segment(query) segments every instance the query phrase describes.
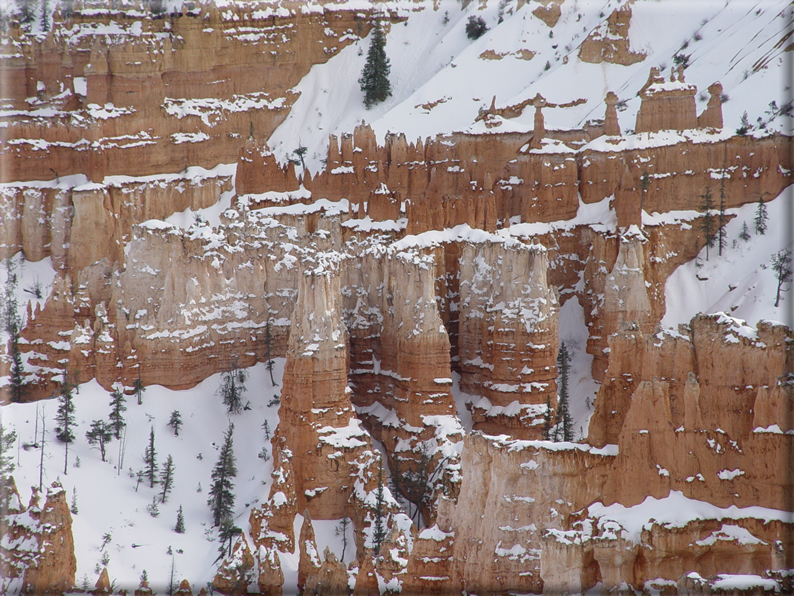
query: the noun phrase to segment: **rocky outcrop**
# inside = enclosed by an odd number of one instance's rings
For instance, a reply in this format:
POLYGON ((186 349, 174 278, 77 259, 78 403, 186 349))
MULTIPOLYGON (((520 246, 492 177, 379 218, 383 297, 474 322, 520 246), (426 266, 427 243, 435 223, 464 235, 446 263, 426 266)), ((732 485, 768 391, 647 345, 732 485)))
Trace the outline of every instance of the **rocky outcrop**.
POLYGON ((628 35, 632 13, 631 2, 626 2, 610 14, 604 22, 590 32, 580 46, 578 56, 584 62, 598 64, 604 62, 627 66, 644 60, 646 56, 643 52, 636 52, 631 50, 628 35))
POLYGON ((544 247, 520 244, 483 243, 464 245, 460 259, 458 355, 461 374, 461 391, 483 397, 472 405, 472 415, 476 429, 495 434, 506 432, 516 438, 541 438, 547 406, 556 407, 558 334, 557 329, 558 299, 556 289, 549 286, 546 276, 548 262, 544 247))
MULTIPOLYGON (((244 138, 253 134, 264 139, 283 121, 296 97, 290 91, 314 64, 324 62, 355 40, 366 35, 371 27, 370 9, 346 10, 332 4, 318 10, 301 10, 299 5, 285 10, 257 10, 255 6, 237 5, 220 9, 209 3, 160 18, 138 10, 76 9, 67 20, 56 19, 44 42, 15 30, 11 60, 3 61, 3 78, 19 82, 2 89, 23 113, 11 117, 6 130, 9 144, 3 146, 4 180, 44 180, 81 172, 97 183, 108 175, 120 174, 137 176, 182 170, 185 163, 207 167, 235 161, 244 138), (39 106, 53 107, 51 116, 45 111, 29 112, 25 99, 39 95, 39 106), (268 93, 262 92, 261 81, 267 80, 268 93), (39 80, 45 85, 43 92, 36 87, 39 80)), ((404 18, 393 11, 383 16, 398 21, 404 18)))
POLYGON ((75 584, 76 562, 72 529, 72 520, 64 489, 59 482, 55 482, 47 489, 46 500, 42 508, 38 491, 34 489, 27 509, 22 505, 12 479, 10 498, 0 520, 0 569, 2 577, 0 586, 4 592, 12 587, 36 593, 69 591, 75 584))
POLYGON ((338 477, 353 478, 367 471, 374 460, 370 438, 355 415, 347 382, 348 358, 347 331, 341 318, 340 273, 332 268, 325 271, 306 271, 300 276, 297 301, 292 316, 279 413, 279 424, 275 432, 274 453, 284 449, 291 450, 298 509, 307 509, 316 517, 324 519, 338 519, 348 514, 354 484, 342 485, 335 481, 338 477))
POLYGON ((685 82, 683 65, 672 70, 669 80, 665 80, 657 67, 652 67, 647 82, 640 91, 641 105, 637 115, 635 133, 656 132, 663 130, 683 130, 697 128, 698 123, 696 115, 695 96, 698 88, 685 82))

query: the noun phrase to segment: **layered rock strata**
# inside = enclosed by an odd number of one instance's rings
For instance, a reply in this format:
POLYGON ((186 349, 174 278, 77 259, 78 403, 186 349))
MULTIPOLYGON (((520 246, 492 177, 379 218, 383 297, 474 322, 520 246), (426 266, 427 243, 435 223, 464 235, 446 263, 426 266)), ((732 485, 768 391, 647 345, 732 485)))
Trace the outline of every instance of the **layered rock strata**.
POLYGON ((557 323, 558 301, 556 290, 548 284, 546 276, 548 262, 545 248, 536 245, 483 243, 464 245, 460 260, 458 347, 462 391, 482 398, 471 407, 475 429, 496 433, 510 429, 509 434, 516 438, 541 438, 547 409, 556 407, 557 391, 557 360, 558 342, 557 323))
POLYGON ((75 586, 76 561, 72 531, 72 520, 65 492, 60 483, 55 482, 47 490, 45 504, 41 506, 39 490, 34 490, 27 508, 22 505, 12 477, 8 486, 4 487, 6 501, 0 519, 0 588, 4 591, 22 591, 36 593, 68 591, 75 586))
MULTIPOLYGON (((233 5, 221 10, 211 3, 158 18, 147 12, 107 8, 74 9, 65 19, 57 10, 52 28, 42 42, 12 25, 3 63, 3 93, 22 113, 14 116, 6 129, 8 144, 3 146, 4 180, 43 180, 81 172, 97 183, 109 174, 140 175, 180 171, 185 163, 207 167, 235 161, 242 139, 254 134, 265 139, 283 120, 296 96, 290 91, 314 64, 325 62, 350 43, 366 35, 372 25, 370 9, 351 10, 328 3, 308 11, 298 2, 279 9, 257 10, 256 5, 233 5), (50 108, 31 110, 25 99, 36 97, 35 108, 50 108), (262 92, 261 81, 268 81, 268 92, 262 92)), ((387 12, 381 18, 399 20, 405 16, 387 12)))

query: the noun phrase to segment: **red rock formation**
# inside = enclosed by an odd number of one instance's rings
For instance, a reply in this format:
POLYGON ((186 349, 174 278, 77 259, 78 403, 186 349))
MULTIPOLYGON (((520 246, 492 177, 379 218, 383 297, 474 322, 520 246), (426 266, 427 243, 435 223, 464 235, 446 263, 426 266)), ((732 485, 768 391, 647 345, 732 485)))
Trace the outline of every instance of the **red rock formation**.
POLYGON ((548 263, 545 248, 516 243, 510 246, 487 242, 480 244, 465 244, 462 250, 459 273, 460 285, 458 347, 461 375, 461 391, 484 398, 473 404, 472 414, 476 429, 494 434, 507 433, 516 438, 541 438, 547 403, 556 406, 557 350, 558 346, 557 327, 558 300, 556 291, 547 284, 546 273, 548 263))
POLYGON ((707 88, 710 95, 707 106, 703 113, 697 119, 698 128, 708 128, 723 129, 722 102, 723 102, 722 85, 718 82, 716 82, 707 88))
POLYGON ((348 359, 347 331, 340 317, 341 309, 340 276, 338 270, 308 271, 300 276, 297 301, 292 316, 279 415, 280 422, 275 432, 274 453, 284 449, 291 450, 298 510, 308 509, 316 517, 323 519, 337 519, 347 515, 353 488, 352 482, 345 486, 336 482, 337 477, 353 478, 372 456, 372 447, 369 436, 361 427, 351 404, 347 381, 348 359))
POLYGON ((644 60, 646 56, 643 52, 635 52, 630 49, 629 38, 628 34, 632 15, 631 2, 626 2, 610 14, 604 22, 590 32, 588 36, 582 43, 579 49, 579 58, 584 62, 598 64, 604 62, 628 66, 644 60))
MULTIPOLYGON (((360 10, 286 11, 269 14, 241 4, 219 11, 211 4, 173 17, 158 19, 121 11, 76 11, 68 22, 56 21, 42 45, 27 36, 17 44, 16 59, 3 63, 3 78, 18 83, 3 86, 3 96, 10 92, 19 109, 28 110, 23 99, 37 95, 36 81, 45 82, 43 102, 53 102, 59 109, 53 117, 31 116, 14 117, 6 131, 12 143, 3 147, 4 180, 42 180, 74 173, 85 173, 95 182, 111 174, 142 175, 183 170, 185 163, 207 167, 235 161, 243 136, 251 132, 264 139, 282 122, 295 98, 289 91, 315 64, 324 62, 361 35, 366 35, 371 25, 368 18, 359 19, 360 10), (73 90, 75 77, 85 79, 86 96, 81 106, 72 94, 71 105, 58 96, 62 85, 73 90), (124 35, 125 42, 102 32, 111 21, 124 31, 136 30, 137 35, 124 35), (256 32, 238 28, 237 21, 243 18, 256 32), (261 93, 262 81, 267 79, 269 93, 261 93), (78 27, 88 35, 74 35, 78 27)), ((395 13, 388 17, 401 20, 395 13)))
POLYGON ((326 547, 324 554, 324 560, 322 565, 318 572, 308 578, 305 591, 303 593, 309 596, 343 596, 349 593, 348 586, 347 569, 330 550, 326 547))
POLYGON ((603 128, 604 135, 611 136, 621 136, 620 126, 618 120, 616 105, 618 102, 618 97, 614 92, 609 91, 605 99, 606 106, 606 110, 603 128))
POLYGON ((71 516, 64 489, 59 482, 54 482, 48 490, 45 505, 40 507, 38 490, 34 490, 27 510, 20 502, 13 480, 10 487, 11 497, 9 505, 0 520, 0 587, 4 591, 12 585, 21 582, 22 591, 34 593, 57 592, 69 591, 75 584, 76 563, 71 516))
POLYGON ((299 551, 298 578, 297 586, 299 591, 303 591, 308 577, 312 575, 316 575, 319 571, 321 566, 321 562, 315 539, 310 513, 306 509, 303 514, 303 523, 301 529, 298 547, 299 551))
POLYGON ((684 82, 684 68, 680 66, 677 71, 672 72, 669 81, 665 81, 658 68, 652 66, 648 80, 640 92, 641 105, 636 118, 635 133, 656 132, 663 130, 683 130, 696 128, 698 124, 696 115, 695 96, 697 90, 695 86, 684 82))

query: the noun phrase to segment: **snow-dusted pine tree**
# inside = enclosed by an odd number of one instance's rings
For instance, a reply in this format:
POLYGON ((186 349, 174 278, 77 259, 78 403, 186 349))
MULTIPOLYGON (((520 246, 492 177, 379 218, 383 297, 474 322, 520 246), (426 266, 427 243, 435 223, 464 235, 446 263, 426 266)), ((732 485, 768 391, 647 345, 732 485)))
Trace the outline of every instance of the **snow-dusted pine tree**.
POLYGON ((234 486, 232 479, 237 475, 236 460, 233 451, 233 438, 234 424, 230 423, 225 434, 225 440, 217 463, 211 475, 212 483, 209 493, 208 504, 212 511, 214 525, 218 526, 225 520, 231 517, 234 509, 234 486))
POLYGON ((390 68, 390 62, 385 52, 385 38, 379 25, 375 25, 373 31, 365 65, 359 80, 360 87, 365 96, 364 101, 365 108, 369 109, 375 104, 383 101, 391 95, 391 85, 389 80, 390 68))

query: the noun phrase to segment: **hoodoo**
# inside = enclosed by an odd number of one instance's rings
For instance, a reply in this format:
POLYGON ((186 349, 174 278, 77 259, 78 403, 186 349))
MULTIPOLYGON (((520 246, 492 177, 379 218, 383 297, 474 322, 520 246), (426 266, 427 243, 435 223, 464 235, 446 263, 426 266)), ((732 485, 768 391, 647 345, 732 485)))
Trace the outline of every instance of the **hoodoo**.
POLYGON ((327 0, 10 0, 0 10, 0 594, 349 594, 767 594, 791 592, 794 573, 792 250, 794 103, 782 93, 792 67, 790 5, 785 0, 715 3, 627 0, 604 6, 570 0, 391 0, 377 4, 327 0))

